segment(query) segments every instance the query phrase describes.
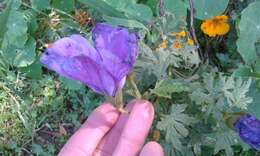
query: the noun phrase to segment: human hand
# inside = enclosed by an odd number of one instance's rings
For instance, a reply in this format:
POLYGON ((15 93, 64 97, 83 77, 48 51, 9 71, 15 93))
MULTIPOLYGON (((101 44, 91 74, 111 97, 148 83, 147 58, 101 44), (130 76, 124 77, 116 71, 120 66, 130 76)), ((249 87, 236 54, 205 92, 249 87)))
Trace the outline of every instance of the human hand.
POLYGON ((108 103, 105 103, 100 106, 91 114, 87 120, 81 127, 69 140, 64 146, 60 152, 58 156, 124 156, 163 156, 163 149, 159 144, 155 142, 151 142, 147 143, 144 147, 142 147, 144 143, 148 133, 153 121, 154 115, 154 109, 151 103, 147 101, 141 100, 134 100, 127 105, 126 110, 130 112, 130 114, 120 114, 115 107, 108 103))

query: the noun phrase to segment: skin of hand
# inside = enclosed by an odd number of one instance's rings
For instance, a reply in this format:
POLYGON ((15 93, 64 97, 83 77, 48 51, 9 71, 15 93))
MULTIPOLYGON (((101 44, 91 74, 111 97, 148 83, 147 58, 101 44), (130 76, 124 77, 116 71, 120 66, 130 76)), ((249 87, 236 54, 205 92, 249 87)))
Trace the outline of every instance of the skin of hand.
POLYGON ((64 146, 58 155, 59 156, 139 156, 163 156, 163 149, 158 143, 154 142, 148 142, 144 147, 143 145, 148 134, 150 128, 152 124, 154 116, 154 110, 153 106, 150 102, 143 100, 133 100, 127 105, 126 109, 130 114, 123 114, 119 113, 115 107, 108 103, 104 103, 92 112, 92 113, 87 120, 79 129, 68 141, 64 146))

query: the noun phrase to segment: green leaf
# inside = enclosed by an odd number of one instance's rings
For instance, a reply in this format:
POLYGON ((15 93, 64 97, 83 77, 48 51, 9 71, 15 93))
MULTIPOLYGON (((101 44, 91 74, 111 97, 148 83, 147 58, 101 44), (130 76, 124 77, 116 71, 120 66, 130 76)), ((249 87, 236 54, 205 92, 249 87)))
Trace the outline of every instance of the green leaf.
POLYGON ((3 53, 0 49, 0 76, 2 76, 4 71, 7 71, 9 67, 8 64, 3 56, 2 52, 3 53))
POLYGON ((181 20, 186 20, 187 12, 187 5, 181 0, 165 0, 164 3, 164 7, 165 11, 171 12, 178 20, 183 19, 181 20))
POLYGON ((136 0, 104 0, 105 2, 109 4, 109 5, 114 7, 115 9, 119 10, 123 10, 128 6, 136 3, 136 0))
POLYGON ((18 11, 12 11, 8 19, 7 26, 8 29, 5 34, 5 37, 8 41, 10 43, 13 45, 15 45, 21 47, 21 45, 25 44, 25 43, 27 39, 26 35, 27 31, 27 23, 24 17, 23 13, 22 13, 18 11))
POLYGON ((80 83, 76 81, 63 77, 59 77, 60 81, 64 84, 65 87, 71 90, 78 90, 82 89, 83 85, 80 83))
POLYGON ((15 10, 19 9, 22 3, 22 1, 20 0, 10 0, 13 1, 12 5, 12 9, 16 9, 15 10))
POLYGON ((154 15, 155 13, 156 15, 157 1, 156 0, 148 0, 144 3, 151 8, 154 15))
POLYGON ((33 79, 38 79, 42 78, 42 65, 37 61, 34 62, 34 63, 27 67, 19 69, 23 72, 27 74, 25 75, 33 79))
POLYGON ((3 57, 4 57, 7 62, 8 60, 9 65, 20 67, 24 67, 28 65, 29 65, 34 62, 35 56, 35 50, 36 44, 34 39, 30 39, 28 40, 27 40, 26 44, 21 47, 13 46, 15 45, 9 44, 4 42, 4 44, 3 57))
POLYGON ((32 152, 37 155, 41 155, 44 154, 44 151, 41 145, 33 143, 32 146, 32 152))
POLYGON ((171 113, 168 115, 164 115, 158 123, 156 127, 160 130, 165 131, 166 133, 165 137, 166 141, 172 144, 174 148, 180 151, 183 148, 182 143, 180 139, 183 138, 187 137, 189 133, 188 129, 185 127, 190 125, 196 122, 196 120, 188 115, 184 113, 185 109, 186 109, 187 105, 183 104, 173 104, 171 108, 171 113))
POLYGON ((134 19, 145 22, 150 22, 152 20, 153 16, 152 10, 151 10, 149 6, 142 4, 137 4, 135 0, 104 0, 111 6, 112 6, 118 10, 118 11, 126 13, 124 14, 131 19, 134 19))
POLYGON ((5 51, 5 49, 10 45, 14 45, 19 47, 23 47, 27 39, 27 34, 26 36, 27 28, 27 23, 26 21, 23 13, 18 11, 17 9, 19 8, 20 4, 18 0, 13 0, 9 2, 7 7, 5 11, 0 15, 0 23, 1 21, 0 30, 1 31, 0 38, 1 47, 3 50, 4 53, 5 51))
POLYGON ((133 4, 128 6, 123 10, 121 10, 125 12, 127 16, 131 17, 140 21, 143 21, 149 23, 153 19, 153 15, 152 11, 148 6, 141 4, 133 4))
POLYGON ((259 87, 257 87, 259 83, 259 81, 253 81, 253 83, 251 85, 250 90, 248 94, 249 94, 249 96, 253 97, 253 101, 248 107, 247 112, 255 116, 259 119, 260 119, 260 93, 259 87))
POLYGON ((231 146, 238 144, 239 140, 238 136, 237 135, 234 131, 227 129, 226 130, 222 132, 218 132, 214 134, 215 136, 216 142, 215 147, 214 154, 217 154, 219 151, 224 149, 226 153, 227 156, 233 156, 234 153, 232 148, 231 146))
POLYGON ((246 110, 248 106, 253 100, 251 97, 247 96, 248 91, 252 81, 249 79, 246 81, 244 81, 240 78, 235 79, 232 77, 226 78, 222 76, 220 78, 220 84, 218 85, 222 86, 222 90, 225 96, 230 107, 236 107, 241 109, 246 110))
POLYGON ((173 93, 177 93, 190 91, 190 89, 188 85, 183 82, 170 79, 167 79, 163 80, 159 80, 161 81, 157 82, 155 88, 151 91, 154 95, 155 94, 160 97, 171 98, 171 94, 173 93))
MULTIPOLYGON (((73 0, 52 0, 52 6, 56 8, 65 12, 70 13, 72 11, 73 11, 75 3, 75 1, 73 0)), ((43 0, 39 0, 41 1, 43 0)))
POLYGON ((26 22, 27 20, 28 26, 28 32, 31 34, 29 35, 33 35, 34 36, 39 27, 38 23, 37 22, 37 15, 34 11, 30 10, 25 10, 27 11, 24 11, 26 22))
POLYGON ((124 26, 130 28, 138 28, 145 29, 147 31, 149 30, 141 23, 135 20, 125 19, 126 18, 121 18, 106 16, 105 15, 103 16, 106 22, 112 25, 118 26, 116 25, 124 26))
MULTIPOLYGON (((129 22, 122 20, 127 20, 131 21, 132 24, 133 22, 133 21, 137 20, 141 22, 146 22, 146 23, 150 22, 153 18, 153 14, 151 9, 146 5, 142 4, 136 4, 136 2, 132 0, 121 0, 117 1, 113 0, 98 0, 100 1, 92 0, 78 0, 81 2, 95 9, 104 15, 104 17, 109 17, 109 21, 110 20, 112 20, 110 18, 116 18, 117 23, 120 23, 120 25, 125 26, 130 25, 129 22), (128 22, 125 25, 124 22, 128 22)), ((141 24, 136 24, 138 22, 136 22, 135 21, 135 25, 139 25, 141 24)))
POLYGON ((125 17, 124 14, 113 7, 109 5, 109 4, 102 0, 80 0, 78 1, 84 4, 85 4, 91 8, 93 8, 99 12, 107 16, 115 17, 119 17, 123 18, 125 17))
POLYGON ((16 50, 16 54, 13 61, 15 66, 18 67, 25 67, 31 64, 35 61, 36 53, 35 55, 36 45, 36 41, 31 37, 27 42, 24 47, 25 48, 19 49, 16 50))
POLYGON ((255 45, 256 41, 260 38, 260 23, 259 19, 260 13, 260 1, 249 4, 249 6, 243 10, 242 14, 241 19, 238 26, 239 30, 239 37, 237 41, 237 47, 240 54, 245 62, 249 64, 253 64, 258 58, 258 55, 256 51, 256 47, 255 45))
MULTIPOLYGON (((31 4, 33 9, 41 10, 48 9, 50 6, 50 0, 31 0, 31 4)), ((71 0, 67 0, 69 1, 71 0)))
POLYGON ((233 76, 236 77, 249 77, 250 76, 252 72, 250 67, 246 66, 241 66, 233 72, 233 76))
POLYGON ((251 81, 249 78, 247 81, 242 79, 241 77, 235 78, 231 76, 225 76, 221 73, 215 72, 211 72, 209 73, 203 72, 203 82, 201 83, 195 82, 190 85, 192 89, 192 93, 190 96, 192 101, 193 101, 197 104, 203 106, 202 111, 206 113, 204 114, 208 117, 211 113, 217 120, 222 115, 222 111, 228 111, 233 112, 235 107, 236 110, 246 110, 248 106, 250 106, 252 101, 252 97, 248 95, 249 93, 249 88, 251 81))
MULTIPOLYGON (((220 15, 224 12, 228 5, 229 1, 230 0, 193 0, 194 4, 194 7, 196 11, 195 13, 195 17, 199 19, 206 19, 210 18, 214 16, 220 15)), ((189 3, 188 0, 186 0, 186 3, 189 3)))
POLYGON ((0 15, 0 42, 1 44, 4 37, 5 33, 6 32, 8 28, 7 27, 7 23, 9 19, 9 17, 11 13, 13 1, 14 0, 10 0, 6 8, 0 15))
POLYGON ((232 75, 235 77, 245 77, 250 78, 248 77, 256 78, 260 78, 259 68, 258 66, 257 68, 258 64, 257 62, 256 65, 254 67, 254 71, 248 66, 244 65, 246 66, 241 66, 237 69, 234 71, 232 75), (255 71, 257 72, 254 72, 255 71))

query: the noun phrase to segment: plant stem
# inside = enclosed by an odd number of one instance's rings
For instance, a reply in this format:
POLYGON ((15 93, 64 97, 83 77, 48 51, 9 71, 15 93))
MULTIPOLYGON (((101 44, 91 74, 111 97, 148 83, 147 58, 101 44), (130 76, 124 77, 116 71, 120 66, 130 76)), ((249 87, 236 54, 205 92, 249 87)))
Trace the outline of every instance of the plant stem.
POLYGON ((159 2, 159 14, 160 16, 164 16, 164 0, 158 0, 159 2))
POLYGON ((123 94, 122 89, 118 89, 117 93, 116 93, 115 97, 108 96, 107 99, 108 101, 115 105, 115 106, 119 112, 124 113, 129 113, 124 109, 123 94))
POLYGON ((127 79, 132 88, 133 94, 137 99, 142 99, 142 96, 135 82, 134 74, 132 73, 130 73, 127 77, 127 79))
POLYGON ((201 52, 200 47, 196 34, 194 26, 194 20, 195 12, 193 0, 189 0, 190 12, 190 30, 192 38, 195 44, 197 49, 198 49, 199 55, 202 59, 203 58, 203 54, 201 52))

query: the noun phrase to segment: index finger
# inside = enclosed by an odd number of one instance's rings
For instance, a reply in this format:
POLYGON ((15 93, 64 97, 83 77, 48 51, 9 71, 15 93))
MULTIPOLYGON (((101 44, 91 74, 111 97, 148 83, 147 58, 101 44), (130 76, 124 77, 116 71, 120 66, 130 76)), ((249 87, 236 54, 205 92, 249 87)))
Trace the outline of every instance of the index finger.
POLYGON ((95 110, 94 111, 87 120, 81 127, 69 140, 65 145, 60 152, 58 156, 81 156, 92 155, 96 148, 98 144, 106 133, 109 131, 116 122, 119 116, 119 112, 117 111, 115 107, 108 103, 105 103, 100 106, 95 110))
POLYGON ((143 100, 136 100, 134 104, 129 117, 124 128, 116 148, 113 154, 113 156, 122 156, 122 155, 126 156, 130 156, 137 155, 140 151, 143 145, 148 133, 153 121, 154 115, 154 110, 153 106, 150 102, 143 100))

